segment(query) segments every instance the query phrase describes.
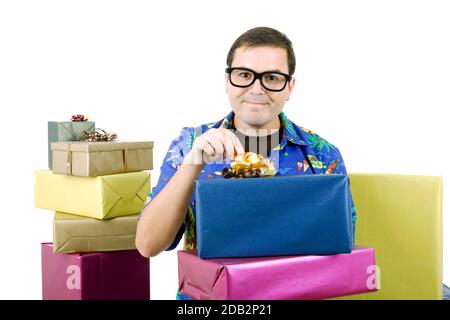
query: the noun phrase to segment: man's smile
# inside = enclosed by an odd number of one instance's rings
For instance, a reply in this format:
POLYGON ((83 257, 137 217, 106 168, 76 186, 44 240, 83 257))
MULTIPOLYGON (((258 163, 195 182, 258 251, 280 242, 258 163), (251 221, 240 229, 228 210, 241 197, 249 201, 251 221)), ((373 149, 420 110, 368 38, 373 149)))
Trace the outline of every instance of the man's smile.
POLYGON ((266 109, 269 104, 267 103, 256 102, 248 101, 243 101, 244 104, 245 102, 245 106, 248 110, 253 111, 260 111, 266 109))
POLYGON ((269 103, 263 102, 248 101, 244 101, 245 103, 255 105, 265 105, 269 103))

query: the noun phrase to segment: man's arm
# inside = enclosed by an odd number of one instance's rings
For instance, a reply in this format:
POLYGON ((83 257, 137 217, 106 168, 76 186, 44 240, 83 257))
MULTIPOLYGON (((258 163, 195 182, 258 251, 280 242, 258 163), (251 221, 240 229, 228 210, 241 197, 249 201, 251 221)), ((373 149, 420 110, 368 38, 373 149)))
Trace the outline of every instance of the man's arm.
POLYGON ((143 210, 137 227, 136 236, 136 247, 143 256, 152 257, 163 251, 171 245, 184 221, 192 194, 194 190, 194 183, 200 174, 205 164, 215 160, 227 158, 233 160, 236 154, 244 153, 244 150, 239 140, 231 131, 222 128, 218 129, 210 129, 195 140, 192 147, 176 171, 164 187, 143 210))
POLYGON ((136 247, 143 256, 150 257, 155 256, 166 249, 173 241, 185 218, 189 202, 194 189, 194 182, 198 177, 204 165, 184 163, 179 166, 175 174, 161 191, 145 208, 142 212, 137 228, 136 235, 136 247))

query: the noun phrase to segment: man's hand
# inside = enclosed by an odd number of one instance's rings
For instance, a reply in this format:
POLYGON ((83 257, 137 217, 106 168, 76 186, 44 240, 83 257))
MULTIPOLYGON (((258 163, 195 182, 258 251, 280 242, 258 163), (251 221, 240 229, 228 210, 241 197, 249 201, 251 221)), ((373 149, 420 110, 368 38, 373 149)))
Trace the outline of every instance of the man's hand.
POLYGON ((193 144, 192 149, 186 156, 183 162, 187 164, 203 165, 215 161, 219 161, 223 162, 225 159, 234 160, 235 156, 244 153, 244 148, 236 135, 230 130, 223 128, 217 129, 213 128, 196 138, 193 144))

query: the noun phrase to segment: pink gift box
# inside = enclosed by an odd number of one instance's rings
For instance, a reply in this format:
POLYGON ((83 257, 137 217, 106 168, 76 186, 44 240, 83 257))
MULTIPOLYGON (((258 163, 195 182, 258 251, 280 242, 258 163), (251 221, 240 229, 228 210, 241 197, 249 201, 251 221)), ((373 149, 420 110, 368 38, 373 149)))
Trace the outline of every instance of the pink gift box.
POLYGON ((375 256, 374 248, 355 247, 351 253, 334 255, 314 255, 275 257, 211 259, 200 259, 195 251, 178 251, 179 288, 180 292, 195 300, 282 300, 321 299, 376 291, 375 256))
POLYGON ((114 300, 118 299, 129 300, 150 300, 149 259, 142 257, 137 250, 64 254, 53 253, 52 244, 44 242, 41 246, 42 260, 42 292, 44 300, 114 300))

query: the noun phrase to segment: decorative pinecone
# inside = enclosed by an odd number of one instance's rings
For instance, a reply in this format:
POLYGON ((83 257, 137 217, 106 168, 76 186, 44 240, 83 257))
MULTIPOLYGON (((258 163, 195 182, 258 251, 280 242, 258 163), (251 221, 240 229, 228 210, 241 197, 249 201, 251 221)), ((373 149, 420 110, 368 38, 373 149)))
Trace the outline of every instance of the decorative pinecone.
POLYGON ((227 167, 225 167, 222 171, 222 176, 227 179, 230 178, 234 177, 234 172, 231 168, 227 167))
POLYGON ((97 129, 94 131, 84 131, 81 135, 78 140, 80 141, 97 142, 101 142, 112 141, 116 139, 117 139, 117 134, 113 133, 108 133, 101 129, 97 129))
POLYGON ((261 169, 237 169, 237 170, 227 167, 222 170, 222 175, 225 179, 234 178, 255 178, 263 176, 260 170, 261 169))

